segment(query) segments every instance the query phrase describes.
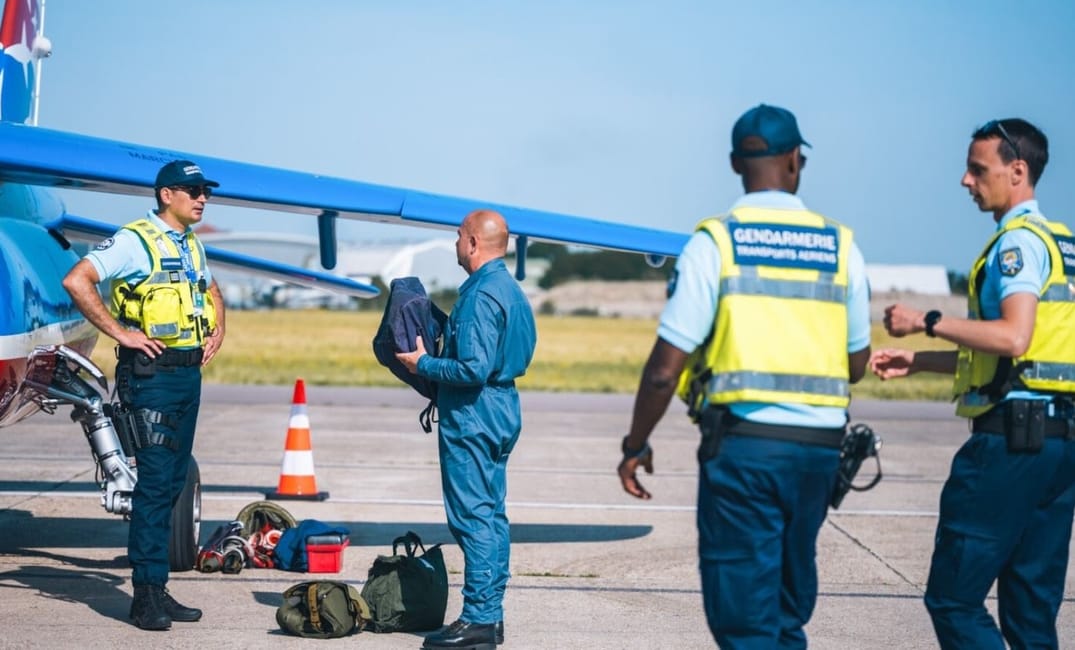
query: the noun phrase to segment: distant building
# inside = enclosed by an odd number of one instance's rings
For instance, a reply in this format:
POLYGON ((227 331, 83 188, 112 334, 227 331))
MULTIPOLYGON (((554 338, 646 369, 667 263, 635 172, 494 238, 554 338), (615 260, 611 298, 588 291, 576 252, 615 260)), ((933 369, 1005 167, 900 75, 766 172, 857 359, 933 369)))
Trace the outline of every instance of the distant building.
POLYGON ((872 293, 908 293, 949 296, 951 292, 946 268, 939 265, 910 265, 866 264, 866 270, 872 293))

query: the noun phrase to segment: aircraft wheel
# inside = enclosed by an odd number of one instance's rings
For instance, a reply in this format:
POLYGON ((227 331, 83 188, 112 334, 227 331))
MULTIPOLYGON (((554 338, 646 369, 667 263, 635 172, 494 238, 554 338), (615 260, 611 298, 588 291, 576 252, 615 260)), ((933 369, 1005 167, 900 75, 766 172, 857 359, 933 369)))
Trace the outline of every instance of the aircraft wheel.
POLYGON ((200 471, 196 460, 192 457, 189 464, 186 483, 172 511, 171 530, 171 538, 169 544, 169 557, 170 569, 177 572, 191 570, 195 564, 199 547, 201 516, 201 490, 200 471))

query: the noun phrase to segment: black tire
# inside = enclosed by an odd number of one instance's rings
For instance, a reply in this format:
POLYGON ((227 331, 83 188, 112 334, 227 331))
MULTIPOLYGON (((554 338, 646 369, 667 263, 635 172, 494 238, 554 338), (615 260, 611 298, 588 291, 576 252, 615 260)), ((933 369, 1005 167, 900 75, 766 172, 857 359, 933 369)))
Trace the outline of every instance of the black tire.
POLYGON ((171 537, 169 541, 169 561, 171 571, 179 572, 193 569, 195 564, 199 547, 201 516, 201 490, 200 471, 196 460, 192 457, 189 464, 186 483, 172 511, 171 528, 171 537))

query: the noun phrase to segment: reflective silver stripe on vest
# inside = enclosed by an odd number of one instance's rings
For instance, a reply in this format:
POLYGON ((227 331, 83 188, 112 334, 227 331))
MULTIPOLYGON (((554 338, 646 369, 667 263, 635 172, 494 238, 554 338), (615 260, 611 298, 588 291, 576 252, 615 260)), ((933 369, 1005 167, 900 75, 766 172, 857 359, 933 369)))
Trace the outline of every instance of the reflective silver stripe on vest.
POLYGON ((808 299, 843 304, 847 299, 847 287, 829 283, 789 281, 766 278, 737 276, 725 278, 721 281, 720 288, 721 295, 761 295, 797 299, 808 299))
POLYGON ((1060 381, 1075 381, 1075 364, 1040 362, 1034 362, 1032 366, 1026 370, 1022 372, 1020 376, 1024 379, 1034 379, 1060 381))
POLYGON ((1043 302, 1075 302, 1075 280, 1068 278, 1068 284, 1057 284, 1049 287, 1039 299, 1043 302))
POLYGON ((809 394, 845 397, 849 396, 849 384, 847 380, 834 378, 815 376, 766 373, 750 371, 733 372, 716 374, 709 380, 708 387, 709 394, 714 394, 744 390, 758 390, 805 393, 809 394))
POLYGON ((155 284, 172 284, 183 281, 187 281, 182 272, 177 270, 164 270, 157 273, 151 273, 146 279, 139 283, 140 284, 146 283, 155 284), (179 280, 173 279, 173 275, 180 272, 179 280))

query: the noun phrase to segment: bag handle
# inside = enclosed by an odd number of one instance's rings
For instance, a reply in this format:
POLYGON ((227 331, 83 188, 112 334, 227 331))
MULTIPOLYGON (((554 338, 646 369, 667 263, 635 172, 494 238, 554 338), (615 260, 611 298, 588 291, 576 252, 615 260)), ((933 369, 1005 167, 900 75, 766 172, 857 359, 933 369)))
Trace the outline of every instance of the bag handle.
POLYGON ((412 531, 408 531, 405 535, 396 538, 393 542, 393 555, 398 555, 398 546, 403 545, 408 557, 415 557, 415 548, 420 548, 424 555, 426 550, 418 535, 412 531))

